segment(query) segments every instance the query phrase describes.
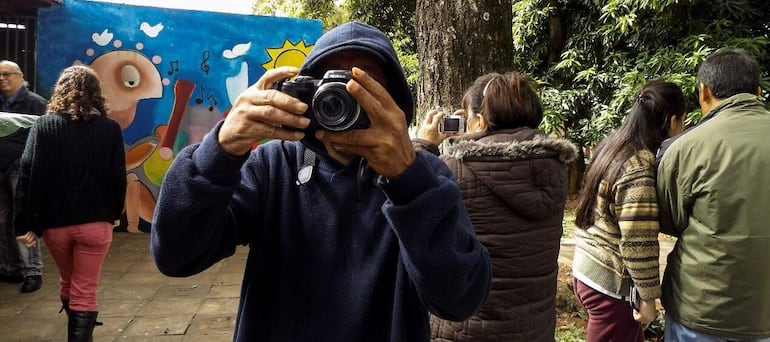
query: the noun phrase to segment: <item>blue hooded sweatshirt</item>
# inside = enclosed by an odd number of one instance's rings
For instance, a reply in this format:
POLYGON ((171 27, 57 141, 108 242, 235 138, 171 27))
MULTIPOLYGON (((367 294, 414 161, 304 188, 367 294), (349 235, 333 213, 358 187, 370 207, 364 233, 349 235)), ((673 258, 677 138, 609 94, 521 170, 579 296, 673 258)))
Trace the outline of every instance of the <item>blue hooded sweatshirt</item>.
MULTIPOLYGON (((238 244, 249 246, 234 337, 235 341, 426 341, 430 338, 429 312, 448 320, 463 320, 475 313, 488 295, 491 276, 488 252, 477 240, 453 175, 441 160, 429 153, 418 152, 415 161, 398 179, 388 182, 369 171, 359 175, 359 162, 344 166, 327 156, 324 150, 311 147, 318 141, 288 142, 273 141, 262 145, 244 157, 233 157, 220 148, 216 138, 221 122, 200 144, 188 146, 178 155, 165 177, 157 204, 151 238, 151 252, 160 271, 166 275, 182 277, 198 273, 234 253, 238 244), (308 146, 317 152, 310 179, 303 183, 296 180, 308 146)), ((391 85, 389 91, 411 121, 413 101, 394 51, 385 35, 368 25, 352 22, 340 26, 323 35, 301 69, 301 73, 316 76, 319 71, 313 69, 317 62, 335 52, 350 49, 365 50, 381 60, 391 85)))

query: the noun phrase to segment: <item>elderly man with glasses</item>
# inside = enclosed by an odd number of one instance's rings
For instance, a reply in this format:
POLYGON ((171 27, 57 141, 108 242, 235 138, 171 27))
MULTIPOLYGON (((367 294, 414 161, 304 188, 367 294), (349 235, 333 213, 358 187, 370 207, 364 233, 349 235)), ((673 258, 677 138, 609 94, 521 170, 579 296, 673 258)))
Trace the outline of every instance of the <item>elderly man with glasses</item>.
POLYGON ((16 241, 12 217, 15 187, 18 181, 19 160, 22 154, 30 127, 38 115, 45 114, 47 102, 43 97, 27 89, 23 74, 17 63, 3 59, 0 63, 0 90, 2 94, 0 98, 0 282, 23 283, 21 289, 22 293, 34 292, 42 286, 42 262, 40 254, 40 243, 30 249, 16 241))
POLYGON ((40 115, 45 113, 47 102, 43 97, 27 89, 26 82, 19 66, 15 62, 4 60, 0 62, 0 90, 3 96, 0 99, 0 111, 16 113, 40 115))

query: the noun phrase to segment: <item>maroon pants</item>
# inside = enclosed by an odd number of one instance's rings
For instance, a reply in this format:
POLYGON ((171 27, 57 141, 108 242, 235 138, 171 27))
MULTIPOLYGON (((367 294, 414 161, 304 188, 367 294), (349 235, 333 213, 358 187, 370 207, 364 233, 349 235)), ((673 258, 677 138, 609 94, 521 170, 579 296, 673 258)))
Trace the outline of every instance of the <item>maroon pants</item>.
POLYGON ((60 276, 60 298, 69 300, 69 308, 75 311, 97 311, 96 293, 103 263, 112 239, 112 223, 106 222, 93 222, 69 226, 45 229, 43 233, 43 238, 59 270, 60 276))
POLYGON ((632 342, 636 341, 640 342, 644 341, 643 329, 640 323, 634 320, 632 309, 627 301, 610 297, 595 290, 574 278, 574 286, 575 294, 588 313, 587 338, 587 342, 632 342))

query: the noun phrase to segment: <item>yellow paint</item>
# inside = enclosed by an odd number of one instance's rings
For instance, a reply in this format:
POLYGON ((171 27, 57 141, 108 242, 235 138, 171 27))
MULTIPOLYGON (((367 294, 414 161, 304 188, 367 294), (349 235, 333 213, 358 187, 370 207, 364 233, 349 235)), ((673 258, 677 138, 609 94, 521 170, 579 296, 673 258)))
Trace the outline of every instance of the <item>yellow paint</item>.
POLYGON ((265 48, 271 59, 262 65, 265 70, 272 69, 283 66, 291 66, 299 68, 308 54, 309 54, 312 49, 313 45, 306 46, 304 40, 300 40, 297 44, 292 44, 289 40, 285 40, 283 46, 276 48, 265 48))

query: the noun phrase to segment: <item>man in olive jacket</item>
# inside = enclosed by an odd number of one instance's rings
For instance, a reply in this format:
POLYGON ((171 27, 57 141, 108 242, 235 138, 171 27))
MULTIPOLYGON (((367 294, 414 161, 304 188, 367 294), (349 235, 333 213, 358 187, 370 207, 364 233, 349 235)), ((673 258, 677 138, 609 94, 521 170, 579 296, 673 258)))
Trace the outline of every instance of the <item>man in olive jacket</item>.
POLYGON ((662 303, 666 311, 664 340, 669 341, 708 341, 739 340, 770 341, 770 231, 768 224, 770 220, 770 145, 766 142, 770 127, 770 115, 759 96, 759 66, 754 57, 744 51, 727 49, 714 53, 705 60, 698 73, 699 99, 702 110, 710 119, 679 137, 663 155, 658 172, 658 190, 662 232, 678 237, 675 247, 668 257, 667 267, 664 274, 662 303))

